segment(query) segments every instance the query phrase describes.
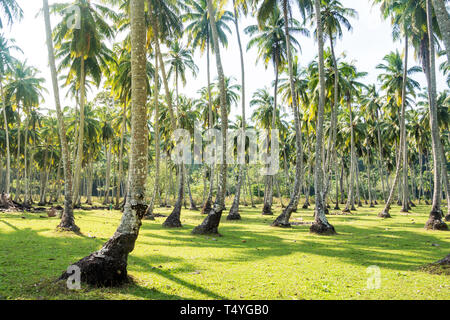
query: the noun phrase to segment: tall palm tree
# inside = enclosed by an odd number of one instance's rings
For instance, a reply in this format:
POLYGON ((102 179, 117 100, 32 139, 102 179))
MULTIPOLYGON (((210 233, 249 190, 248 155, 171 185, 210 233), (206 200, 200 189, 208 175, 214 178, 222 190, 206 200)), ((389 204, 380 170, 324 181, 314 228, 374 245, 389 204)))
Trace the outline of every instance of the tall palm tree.
POLYGON ((216 65, 218 77, 220 96, 221 129, 222 149, 221 155, 222 157, 220 165, 219 175, 218 190, 215 202, 214 207, 208 214, 208 215, 201 224, 193 229, 192 234, 218 234, 218 229, 223 211, 225 207, 225 200, 227 177, 227 156, 226 152, 227 148, 228 111, 227 104, 227 97, 225 77, 221 60, 219 41, 219 34, 215 19, 216 14, 216 10, 213 5, 212 0, 207 0, 207 5, 211 28, 211 33, 214 46, 214 50, 216 61, 216 65))
MULTIPOLYGON (((415 92, 419 87, 419 83, 409 77, 421 69, 417 67, 407 68, 403 62, 398 50, 397 52, 392 52, 384 57, 384 62, 376 67, 384 72, 380 74, 379 79, 382 84, 382 89, 386 91, 388 99, 395 103, 399 113, 400 140, 397 160, 400 161, 403 159, 403 166, 404 170, 403 175, 403 203, 402 210, 408 212, 409 203, 407 195, 407 172, 408 168, 404 157, 406 152, 405 147, 406 146, 405 113, 408 95, 415 97, 415 92)), ((387 201, 383 210, 379 215, 381 217, 390 217, 389 212, 390 206, 393 200, 394 191, 399 179, 401 165, 399 161, 396 167, 396 175, 387 201)))
POLYGON ((6 172, 5 191, 8 195, 10 192, 10 182, 11 168, 10 170, 11 163, 10 144, 8 123, 6 111, 6 98, 3 85, 3 81, 6 74, 10 71, 13 64, 15 60, 11 54, 11 51, 20 51, 19 47, 15 45, 15 41, 12 39, 6 39, 3 34, 0 34, 0 93, 3 105, 3 115, 5 132, 6 158, 6 172))
MULTIPOLYGON (((248 26, 244 31, 252 37, 248 44, 247 49, 257 46, 258 52, 258 60, 263 60, 266 69, 271 61, 275 74, 274 91, 274 109, 277 110, 277 99, 279 74, 283 67, 291 51, 296 51, 295 47, 300 48, 300 45, 293 35, 308 34, 306 30, 300 24, 296 19, 287 19, 287 26, 284 18, 281 14, 280 10, 277 6, 273 6, 271 13, 262 24, 248 26), (286 29, 288 31, 286 37, 286 29)), ((273 185, 273 176, 266 175, 266 191, 264 195, 264 203, 262 215, 272 215, 273 185)), ((273 114, 271 129, 276 129, 275 118, 276 111, 273 114)), ((264 5, 259 10, 266 10, 264 5)))
MULTIPOLYGON (((16 62, 11 71, 11 76, 8 84, 6 88, 6 95, 13 98, 17 108, 22 108, 25 113, 25 130, 24 153, 24 177, 25 183, 24 204, 28 206, 30 201, 29 197, 28 156, 28 129, 31 112, 31 108, 37 106, 41 97, 42 85, 45 79, 37 77, 38 70, 36 68, 28 66, 26 62, 16 62)), ((20 127, 19 130, 19 141, 20 139, 20 127)))
POLYGON ((64 170, 64 196, 65 194, 64 203, 64 209, 59 227, 66 230, 79 231, 79 230, 74 221, 72 205, 72 180, 71 165, 68 146, 67 142, 66 129, 62 112, 59 91, 59 87, 57 79, 57 75, 54 52, 53 42, 51 34, 51 27, 48 0, 43 0, 43 6, 48 54, 49 63, 51 74, 53 91, 58 122, 58 129, 61 147, 62 158, 64 170))
POLYGON ((319 102, 317 115, 316 132, 315 163, 314 169, 315 203, 315 216, 314 221, 310 228, 311 232, 319 234, 335 234, 335 229, 328 221, 325 215, 324 182, 323 163, 322 165, 323 135, 324 109, 325 103, 325 84, 324 61, 324 46, 323 29, 321 15, 321 4, 320 0, 314 0, 314 7, 316 20, 318 44, 319 84, 319 102))
MULTIPOLYGON (((246 137, 245 133, 246 123, 246 118, 245 109, 246 105, 245 88, 245 62, 239 27, 239 18, 241 14, 247 15, 248 11, 248 7, 247 0, 233 0, 233 4, 234 22, 236 33, 239 50, 241 71, 241 123, 242 127, 240 132, 241 136, 241 144, 242 148, 245 148, 246 137)), ((239 204, 241 192, 241 187, 245 178, 245 158, 243 154, 238 154, 238 158, 241 162, 239 168, 238 182, 236 188, 235 196, 227 218, 227 220, 240 220, 241 218, 239 211, 239 204)), ((245 150, 241 151, 245 154, 245 150)))
POLYGON ((86 100, 86 78, 89 74, 97 85, 99 85, 102 71, 101 68, 108 70, 107 62, 112 60, 112 52, 105 46, 104 39, 112 39, 114 35, 114 31, 108 24, 105 19, 107 17, 115 18, 114 12, 110 9, 102 5, 92 3, 88 0, 76 0, 71 4, 56 4, 52 5, 52 10, 63 17, 62 21, 55 27, 54 34, 56 44, 58 49, 57 56, 62 59, 60 68, 69 68, 69 73, 65 83, 67 84, 75 78, 79 93, 80 121, 78 131, 77 153, 74 171, 73 194, 73 199, 74 205, 79 205, 79 197, 84 130, 84 107, 86 100), (73 5, 77 6, 81 17, 80 21, 80 25, 75 28, 70 28, 67 22, 71 17, 72 13, 70 9, 73 5))
POLYGON ((429 218, 425 226, 428 229, 443 230, 448 230, 448 227, 442 219, 442 211, 440 207, 441 199, 441 186, 440 182, 443 158, 441 143, 439 132, 437 111, 436 76, 435 50, 433 26, 433 20, 431 0, 426 0, 426 8, 428 43, 428 55, 426 73, 428 88, 430 123, 433 153, 434 173, 434 187, 432 207, 429 218))
MULTIPOLYGON (((131 145, 130 149, 132 153, 129 171, 129 189, 122 219, 118 228, 112 237, 105 243, 101 249, 75 263, 80 269, 82 282, 97 286, 112 286, 119 285, 127 281, 127 260, 129 253, 133 251, 139 232, 141 221, 146 211, 145 198, 145 184, 147 176, 148 141, 147 112, 146 104, 147 100, 146 73, 146 41, 145 4, 144 0, 130 0, 132 71, 132 126, 131 145)), ((71 275, 65 272, 59 279, 64 280, 71 275)))
MULTIPOLYGON (((182 17, 183 22, 188 22, 185 30, 189 38, 188 44, 195 48, 200 48, 200 52, 203 53, 206 51, 207 77, 207 94, 209 109, 208 121, 210 130, 214 126, 213 117, 213 107, 211 99, 212 97, 211 90, 210 53, 216 50, 212 35, 212 21, 214 21, 218 36, 218 42, 226 47, 228 43, 227 33, 232 33, 227 23, 233 21, 233 16, 231 12, 224 10, 215 10, 216 15, 211 19, 208 9, 207 0, 186 0, 186 12, 182 17)), ((214 166, 211 166, 209 172, 210 181, 208 195, 202 209, 202 214, 208 214, 212 208, 212 202, 214 179, 214 166)))

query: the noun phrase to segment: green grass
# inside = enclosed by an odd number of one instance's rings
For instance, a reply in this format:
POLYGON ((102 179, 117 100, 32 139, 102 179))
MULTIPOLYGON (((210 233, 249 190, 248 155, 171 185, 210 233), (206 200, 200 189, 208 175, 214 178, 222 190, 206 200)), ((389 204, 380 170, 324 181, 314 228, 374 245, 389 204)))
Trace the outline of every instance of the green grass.
MULTIPOLYGON (((198 212, 182 211, 183 229, 166 229, 161 226, 164 218, 159 218, 155 221, 144 221, 135 249, 129 257, 129 272, 135 283, 118 288, 96 289, 83 287, 81 291, 68 291, 63 284, 56 285, 52 282, 72 263, 99 248, 114 232, 120 220, 121 212, 95 211, 76 211, 76 222, 82 231, 82 236, 55 231, 58 218, 40 218, 38 214, 0 213, 0 298, 7 299, 450 299, 450 276, 430 274, 419 269, 424 265, 442 258, 449 253, 450 232, 426 231, 423 227, 428 215, 429 206, 417 206, 410 215, 400 214, 397 205, 391 211, 393 218, 384 220, 376 217, 381 208, 370 209, 366 206, 351 215, 330 215, 329 219, 339 234, 334 236, 318 236, 310 234, 308 225, 298 225, 289 230, 269 227, 273 217, 262 217, 259 209, 242 208, 243 221, 229 222, 223 217, 220 229, 223 237, 192 236, 189 232, 205 218, 198 212), (367 289, 367 267, 377 265, 381 271, 381 288, 367 289)), ((300 210, 292 218, 311 222, 313 210, 300 210)), ((157 209, 158 213, 169 213, 168 209, 157 209)))

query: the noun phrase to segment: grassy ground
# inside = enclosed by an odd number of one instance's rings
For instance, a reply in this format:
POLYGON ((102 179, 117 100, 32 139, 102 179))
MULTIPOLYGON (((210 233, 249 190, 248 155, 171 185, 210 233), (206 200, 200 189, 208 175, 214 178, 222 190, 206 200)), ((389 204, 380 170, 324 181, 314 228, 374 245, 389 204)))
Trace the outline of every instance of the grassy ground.
MULTIPOLYGON (((95 289, 83 287, 81 291, 68 291, 63 284, 57 285, 52 283, 67 266, 97 249, 112 235, 120 220, 120 211, 76 211, 76 222, 82 231, 82 235, 55 232, 58 218, 40 218, 38 214, 0 213, 0 299, 247 299, 450 299, 450 277, 446 275, 432 275, 419 270, 421 266, 445 257, 450 251, 450 233, 423 230, 429 208, 424 206, 416 207, 410 215, 401 214, 395 205, 391 212, 394 218, 385 220, 375 217, 381 208, 370 209, 366 206, 351 215, 330 215, 329 219, 339 234, 335 236, 317 236, 309 234, 309 225, 297 225, 290 229, 278 229, 269 226, 273 218, 260 216, 261 210, 244 207, 242 213, 243 221, 229 222, 223 218, 220 230, 223 237, 192 236, 189 232, 204 219, 199 212, 183 211, 182 216, 183 229, 165 229, 161 227, 164 217, 153 221, 144 221, 136 247, 129 259, 129 273, 134 279, 134 283, 116 289, 95 289), (380 267, 381 277, 380 289, 367 288, 368 279, 372 274, 368 267, 374 265, 380 267)), ((312 208, 295 213, 292 221, 312 221, 312 208)), ((170 213, 166 210, 157 209, 158 213, 170 213)))

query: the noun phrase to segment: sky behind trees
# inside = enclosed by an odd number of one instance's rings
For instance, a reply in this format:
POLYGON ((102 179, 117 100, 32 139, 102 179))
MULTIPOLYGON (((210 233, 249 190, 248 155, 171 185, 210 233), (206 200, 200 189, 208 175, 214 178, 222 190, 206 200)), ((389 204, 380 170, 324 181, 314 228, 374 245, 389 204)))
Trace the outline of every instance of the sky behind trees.
MULTIPOLYGON (((364 83, 376 83, 379 72, 376 67, 389 52, 397 49, 402 54, 404 45, 400 42, 393 42, 391 34, 392 29, 389 21, 384 21, 381 17, 378 5, 373 7, 370 0, 341 0, 343 6, 355 9, 358 13, 359 19, 350 19, 353 27, 353 32, 345 32, 342 40, 338 40, 336 46, 336 55, 346 54, 348 60, 353 60, 359 71, 369 72, 364 83)), ((44 87, 51 88, 51 81, 46 48, 43 16, 39 13, 43 2, 34 0, 18 0, 19 5, 24 9, 24 20, 4 29, 6 36, 15 39, 18 46, 23 50, 23 54, 16 54, 21 59, 27 59, 28 64, 37 67, 46 81, 44 87)), ((270 88, 273 81, 273 71, 270 65, 266 71, 262 63, 255 65, 257 55, 256 48, 245 52, 246 70, 246 85, 247 105, 252 95, 256 90, 265 86, 270 88)), ((235 77, 235 83, 240 83, 240 75, 239 52, 235 33, 228 36, 228 48, 222 51, 222 61, 226 77, 235 77)), ((187 84, 184 89, 180 84, 180 92, 192 97, 198 97, 197 91, 206 85, 206 55, 201 55, 197 49, 194 56, 199 72, 196 78, 187 74, 187 84)), ((299 54, 300 65, 304 66, 315 58, 317 46, 313 38, 301 36, 298 39, 302 50, 299 54)), ((250 16, 241 18, 240 25, 242 41, 245 50, 249 37, 242 31, 245 27, 256 23, 256 18, 250 16)), ((51 91, 42 93, 46 102, 41 106, 41 111, 45 113, 45 108, 54 109, 51 91)), ((438 91, 445 89, 447 85, 441 72, 437 69, 437 79, 438 91)), ((72 102, 66 95, 66 91, 63 87, 61 97, 64 106, 71 106, 72 102)), ((421 73, 412 77, 420 83, 423 89, 426 85, 425 76, 421 73)), ((414 56, 414 50, 410 49, 410 65, 419 65, 414 56)), ((214 59, 211 59, 212 80, 216 80, 214 59)), ((93 86, 92 91, 88 92, 88 99, 92 100, 98 90, 93 86)), ((239 111, 239 107, 233 106, 231 114, 231 120, 239 111)), ((61 2, 71 2, 68 0, 49 0, 49 4, 61 2)), ((51 16, 53 27, 58 21, 56 16, 51 16)), ((438 67, 444 60, 440 58, 437 63, 438 67)), ((295 17, 301 22, 301 18, 298 13, 295 17)), ((234 26, 230 24, 230 29, 234 32, 234 26)), ((117 41, 123 38, 119 35, 117 41)), ((231 6, 232 0, 227 6, 231 6)), ((324 45, 328 47, 328 41, 324 45)), ((308 24, 308 28, 312 27, 308 24)))

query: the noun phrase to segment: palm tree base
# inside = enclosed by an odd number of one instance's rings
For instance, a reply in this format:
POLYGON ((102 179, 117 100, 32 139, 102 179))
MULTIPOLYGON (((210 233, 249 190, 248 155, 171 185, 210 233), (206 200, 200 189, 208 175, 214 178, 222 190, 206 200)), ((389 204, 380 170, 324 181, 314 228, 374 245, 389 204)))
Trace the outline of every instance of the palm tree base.
POLYGON ((378 214, 378 217, 383 218, 391 218, 391 216, 388 211, 384 210, 378 214))
POLYGON ((331 224, 325 224, 321 222, 316 221, 311 225, 310 229, 310 233, 312 233, 320 235, 333 235, 337 234, 334 228, 331 224))
POLYGON ((57 230, 60 231, 79 233, 80 232, 80 228, 76 225, 74 223, 70 224, 62 223, 62 222, 57 226, 57 230))
MULTIPOLYGON (((134 244, 137 235, 131 234, 122 234, 116 233, 111 239, 106 242, 101 250, 95 252, 73 264, 80 269, 81 282, 97 287, 109 287, 118 286, 128 282, 130 280, 127 274, 127 255, 133 248, 129 245, 134 244)), ((57 281, 67 280, 72 275, 66 272, 65 271, 58 279, 57 281)))
POLYGON ((237 212, 230 212, 227 217, 227 220, 240 220, 242 219, 239 213, 237 212))
POLYGON ((445 217, 445 221, 449 222, 450 220, 450 214, 447 214, 445 217))
POLYGON ((270 205, 268 204, 264 204, 263 211, 262 210, 262 215, 273 215, 273 212, 270 205))
POLYGON ((192 234, 197 235, 212 235, 221 236, 218 231, 218 227, 220 223, 221 215, 222 217, 223 208, 213 208, 215 209, 211 209, 208 215, 200 225, 196 227, 192 230, 192 234))
POLYGON ((430 212, 430 216, 428 220, 425 225, 425 229, 430 230, 439 230, 444 231, 448 230, 448 226, 447 225, 442 219, 442 211, 438 210, 435 210, 430 212))

